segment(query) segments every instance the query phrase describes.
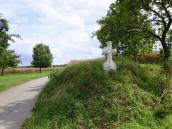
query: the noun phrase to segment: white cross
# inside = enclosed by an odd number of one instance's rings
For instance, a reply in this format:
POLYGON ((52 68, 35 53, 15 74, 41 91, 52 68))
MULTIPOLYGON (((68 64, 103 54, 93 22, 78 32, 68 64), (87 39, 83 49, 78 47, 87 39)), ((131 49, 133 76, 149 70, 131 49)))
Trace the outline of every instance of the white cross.
POLYGON ((103 54, 106 54, 107 55, 107 59, 103 66, 105 71, 115 71, 117 68, 116 63, 113 61, 112 56, 112 55, 116 53, 117 52, 113 49, 112 48, 112 42, 110 41, 108 42, 107 43, 107 47, 103 49, 103 54))

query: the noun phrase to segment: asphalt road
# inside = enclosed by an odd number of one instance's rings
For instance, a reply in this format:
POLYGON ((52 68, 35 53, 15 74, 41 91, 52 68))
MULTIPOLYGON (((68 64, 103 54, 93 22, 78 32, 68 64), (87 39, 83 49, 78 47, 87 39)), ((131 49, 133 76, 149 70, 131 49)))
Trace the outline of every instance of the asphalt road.
POLYGON ((10 89, 3 92, 0 92, 0 129, 19 129, 20 127, 26 119, 27 118, 31 116, 32 112, 31 112, 36 102, 38 96, 40 92, 44 87, 48 81, 48 78, 46 77, 43 78, 34 80, 23 84, 10 89))

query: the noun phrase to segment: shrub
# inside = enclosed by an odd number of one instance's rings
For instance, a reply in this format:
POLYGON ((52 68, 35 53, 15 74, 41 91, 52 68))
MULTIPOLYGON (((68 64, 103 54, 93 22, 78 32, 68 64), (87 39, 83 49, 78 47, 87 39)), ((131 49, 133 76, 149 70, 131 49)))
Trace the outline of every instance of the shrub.
POLYGON ((152 63, 150 64, 155 63, 157 63, 155 64, 163 62, 162 61, 162 59, 159 52, 152 52, 152 53, 144 55, 143 57, 138 60, 142 63, 152 63))

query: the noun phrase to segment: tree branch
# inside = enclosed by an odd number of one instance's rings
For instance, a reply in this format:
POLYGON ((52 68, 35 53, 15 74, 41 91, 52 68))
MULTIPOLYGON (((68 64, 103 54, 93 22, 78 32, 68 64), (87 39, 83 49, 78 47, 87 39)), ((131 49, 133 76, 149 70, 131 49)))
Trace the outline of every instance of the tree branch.
POLYGON ((151 8, 148 9, 161 19, 164 26, 168 25, 167 24, 164 17, 162 16, 160 15, 162 14, 160 14, 156 11, 151 8))
POLYGON ((145 29, 142 25, 138 25, 139 28, 142 29, 142 32, 146 32, 150 34, 154 37, 160 41, 163 39, 161 37, 150 30, 146 28, 145 29))
POLYGON ((154 2, 157 4, 161 5, 161 6, 164 10, 169 20, 171 19, 171 16, 167 8, 164 4, 165 3, 159 2, 154 2))

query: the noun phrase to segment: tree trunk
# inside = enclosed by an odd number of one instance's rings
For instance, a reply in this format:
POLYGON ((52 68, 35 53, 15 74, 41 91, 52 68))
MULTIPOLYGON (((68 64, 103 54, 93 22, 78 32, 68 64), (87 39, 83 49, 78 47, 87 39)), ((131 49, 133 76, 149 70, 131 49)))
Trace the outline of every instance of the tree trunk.
POLYGON ((4 74, 4 69, 2 67, 1 72, 2 77, 4 74))
POLYGON ((169 59, 170 55, 170 48, 167 43, 166 38, 167 38, 167 34, 170 29, 172 21, 171 20, 171 16, 169 20, 168 18, 169 22, 165 25, 167 26, 164 26, 164 30, 162 34, 161 42, 164 52, 164 67, 167 68, 168 68, 169 65, 168 64, 169 59))
POLYGON ((40 66, 40 73, 42 73, 42 70, 40 66))
POLYGON ((117 51, 116 52, 116 56, 120 55, 119 54, 119 50, 118 45, 116 49, 117 51))
POLYGON ((163 59, 164 63, 164 67, 167 68, 168 67, 168 63, 170 55, 170 49, 167 45, 165 41, 161 41, 162 47, 163 47, 164 57, 164 61, 163 59))

